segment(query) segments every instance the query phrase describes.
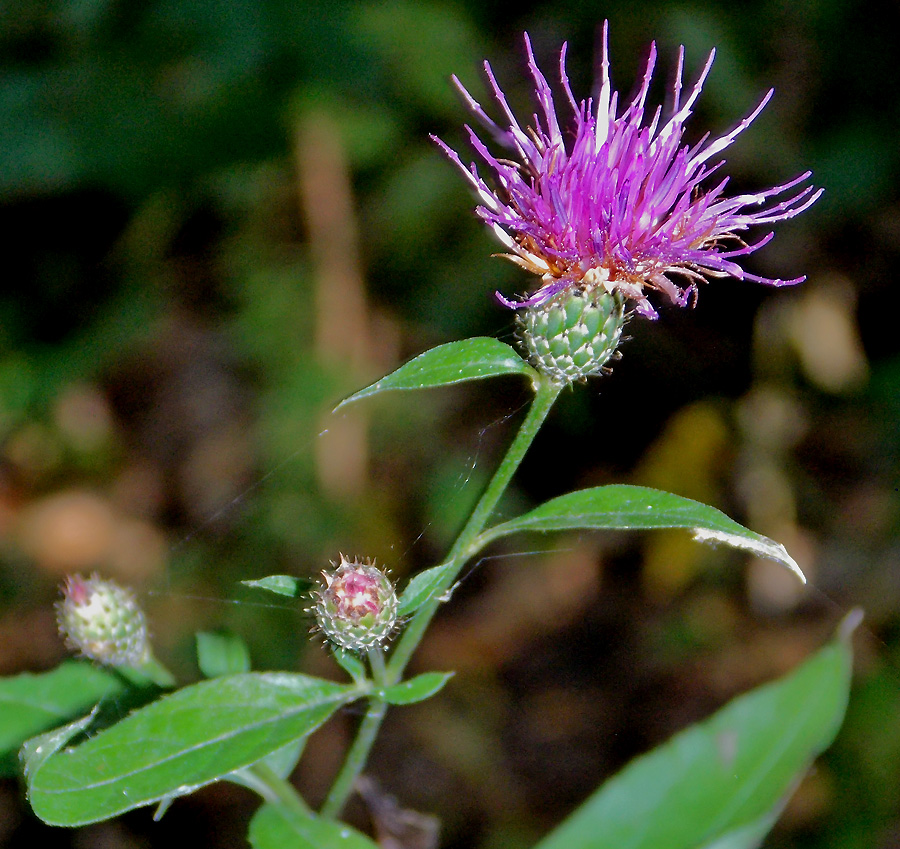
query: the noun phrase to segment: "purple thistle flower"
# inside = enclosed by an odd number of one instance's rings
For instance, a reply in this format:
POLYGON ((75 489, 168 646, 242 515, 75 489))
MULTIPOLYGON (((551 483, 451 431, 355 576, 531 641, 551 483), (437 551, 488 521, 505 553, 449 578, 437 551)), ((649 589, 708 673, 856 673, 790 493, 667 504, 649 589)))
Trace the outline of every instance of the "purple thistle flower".
POLYGON ((784 184, 755 193, 726 196, 727 176, 709 187, 700 187, 725 161, 709 164, 753 122, 774 94, 771 89, 752 112, 728 133, 714 140, 707 134, 693 147, 682 142, 683 131, 714 60, 712 50, 695 85, 682 102, 683 46, 679 52, 671 116, 661 123, 662 108, 658 106, 645 126, 645 104, 656 58, 654 42, 637 96, 619 115, 619 93, 612 91, 609 74, 607 21, 603 27, 601 85, 596 110, 591 100, 576 102, 565 71, 566 44, 560 54, 560 81, 574 115, 574 137, 567 148, 549 85, 535 62, 530 40, 525 36, 529 68, 542 115, 533 115, 534 128, 523 129, 510 108, 488 62, 483 65, 490 85, 509 127, 498 127, 454 75, 453 80, 471 111, 498 142, 515 151, 517 162, 495 157, 470 126, 466 127, 472 146, 493 172, 494 190, 481 177, 474 162, 467 169, 456 152, 437 137, 432 138, 465 175, 482 200, 475 212, 489 225, 509 252, 502 255, 542 278, 537 292, 518 302, 496 295, 508 308, 539 306, 568 288, 616 291, 633 303, 635 312, 652 319, 657 317, 646 290, 658 290, 680 307, 696 299, 697 283, 710 277, 734 277, 776 286, 797 284, 806 277, 784 280, 759 277, 743 270, 736 260, 759 249, 774 237, 772 232, 751 245, 740 236, 749 226, 787 220, 809 208, 823 193, 809 185, 791 195, 790 191, 811 177, 809 171, 784 184))

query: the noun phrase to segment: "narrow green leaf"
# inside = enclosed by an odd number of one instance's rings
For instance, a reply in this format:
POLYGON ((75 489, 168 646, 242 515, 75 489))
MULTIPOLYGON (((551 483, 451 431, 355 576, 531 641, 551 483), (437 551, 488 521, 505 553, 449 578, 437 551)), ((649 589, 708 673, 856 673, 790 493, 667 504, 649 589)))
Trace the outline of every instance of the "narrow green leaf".
POLYGON ((31 776, 53 755, 74 737, 86 729, 93 721, 96 715, 96 709, 89 714, 64 726, 52 730, 24 742, 20 752, 20 757, 26 778, 31 776))
POLYGON ((453 563, 445 563, 428 569, 415 575, 409 582, 401 595, 398 614, 401 618, 410 616, 435 595, 441 588, 448 572, 455 567, 453 563))
POLYGON ((482 535, 482 544, 502 536, 522 531, 549 531, 579 529, 617 529, 640 530, 681 528, 692 530, 696 541, 715 544, 722 543, 780 563, 790 569, 805 583, 803 573, 781 544, 745 528, 715 508, 668 492, 632 485, 612 485, 576 491, 556 498, 521 516, 493 527, 482 535))
POLYGON ((294 770, 298 763, 306 742, 307 736, 296 740, 268 755, 263 760, 277 775, 283 778, 287 778, 294 770))
POLYGON ((331 649, 333 657, 338 664, 354 681, 361 682, 366 679, 366 668, 362 661, 357 657, 351 653, 333 645, 331 649))
POLYGON ((233 633, 215 632, 196 632, 198 666, 205 677, 211 678, 247 672, 251 670, 251 662, 248 648, 242 639, 233 633))
POLYGON ((250 673, 217 678, 184 688, 133 713, 119 723, 99 733, 74 748, 55 754, 29 774, 27 790, 34 812, 48 824, 73 826, 99 821, 170 796, 184 794, 256 762, 312 732, 337 709, 366 693, 359 685, 342 685, 302 675, 282 673, 250 673))
MULTIPOLYGON (((306 743, 306 738, 302 738, 288 744, 263 758, 261 762, 267 765, 277 775, 282 778, 288 778, 297 766, 306 743)), ((229 773, 224 779, 261 794, 265 799, 268 788, 261 785, 259 778, 252 774, 252 765, 229 773)))
POLYGON ((286 778, 291 775, 298 763, 306 743, 308 735, 290 743, 266 756, 263 760, 279 777, 286 778))
POLYGON ((539 843, 537 849, 726 849, 748 849, 757 844, 768 816, 773 818, 812 760, 831 743, 843 719, 848 697, 852 659, 848 644, 839 640, 826 646, 789 675, 734 700, 709 719, 680 733, 665 744, 637 759, 607 782, 558 828, 539 843))
POLYGON ((696 847, 696 849, 758 849, 766 836, 775 824, 783 806, 779 804, 772 810, 756 820, 718 837, 714 838, 712 842, 696 847))
POLYGON ((379 691, 379 695, 391 705, 407 705, 426 700, 440 691, 455 673, 427 672, 413 678, 391 686, 379 691))
POLYGON ((25 740, 49 728, 83 714, 99 702, 122 692, 126 687, 121 677, 93 666, 88 662, 66 661, 54 670, 39 674, 26 673, 0 680, 0 757, 16 752, 25 740))
POLYGON ((477 337, 444 344, 426 351, 390 374, 342 401, 336 409, 355 401, 389 390, 410 390, 444 386, 472 380, 503 375, 518 374, 531 377, 534 382, 538 379, 537 373, 512 347, 491 337, 477 337))
POLYGON ((305 817, 268 803, 260 808, 251 821, 248 838, 253 849, 378 849, 378 844, 344 823, 315 817, 305 817))
POLYGON ((245 580, 240 583, 246 586, 265 590, 273 593, 291 598, 297 598, 301 596, 309 589, 312 584, 309 580, 286 575, 273 575, 255 580, 245 580))

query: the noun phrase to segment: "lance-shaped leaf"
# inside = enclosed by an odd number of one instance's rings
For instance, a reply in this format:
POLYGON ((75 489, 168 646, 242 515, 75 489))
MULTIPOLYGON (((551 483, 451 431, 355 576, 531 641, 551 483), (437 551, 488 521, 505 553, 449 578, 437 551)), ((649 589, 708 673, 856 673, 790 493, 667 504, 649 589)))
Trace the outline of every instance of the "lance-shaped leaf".
POLYGON ((238 635, 228 632, 201 632, 196 633, 198 665, 203 675, 210 678, 251 671, 251 661, 248 646, 238 635))
POLYGON ((25 741, 20 751, 19 756, 23 766, 26 779, 32 775, 53 755, 73 738, 87 729, 96 718, 97 708, 91 713, 72 722, 25 741))
POLYGON ((440 345, 418 356, 385 377, 345 399, 336 409, 352 402, 389 390, 414 390, 449 385, 466 381, 511 374, 527 375, 536 383, 538 376, 534 369, 510 346, 490 337, 477 337, 440 345))
POLYGON ((24 673, 13 677, 0 679, 0 758, 14 754, 25 740, 47 729, 90 711, 98 702, 121 693, 127 687, 122 679, 114 673, 102 670, 86 662, 67 661, 54 670, 39 674, 24 673))
POLYGON ((411 615, 437 594, 444 592, 443 586, 448 574, 457 567, 453 561, 430 568, 412 577, 401 596, 398 613, 399 617, 406 617, 411 615))
POLYGON ((397 705, 407 705, 426 700, 440 691, 455 673, 431 672, 426 672, 395 685, 390 686, 378 692, 381 697, 390 704, 397 705))
POLYGON ((780 563, 790 569, 805 583, 806 579, 798 565, 782 545, 742 526, 717 509, 699 502, 670 493, 645 487, 626 485, 610 485, 573 492, 553 499, 521 516, 490 528, 480 538, 479 547, 499 537, 522 531, 548 531, 582 529, 614 529, 641 530, 681 528, 691 530, 697 541, 714 544, 722 543, 780 563))
POLYGON ((266 804, 255 814, 251 822, 248 838, 253 849, 378 849, 378 844, 344 823, 310 816, 306 817, 273 805, 266 804))
POLYGON ((360 682, 366 680, 366 668, 362 661, 356 656, 350 652, 343 649, 338 646, 331 646, 331 652, 334 659, 339 666, 355 681, 360 682))
POLYGON ((297 598, 304 594, 312 585, 312 581, 287 575, 273 575, 255 580, 245 580, 240 583, 253 589, 261 589, 290 598, 297 598))
POLYGON ((831 743, 843 719, 848 697, 852 658, 848 644, 843 640, 829 644, 788 676, 739 697, 710 718, 676 735, 668 742, 636 760, 607 782, 558 828, 540 842, 536 849, 726 849, 749 849, 756 846, 812 760, 831 743))
POLYGON ((256 762, 316 729, 337 709, 366 693, 360 685, 343 685, 298 674, 277 673, 247 674, 222 677, 187 687, 134 712, 119 723, 90 737, 79 745, 58 752, 28 771, 27 790, 34 812, 48 824, 75 826, 106 819, 128 810, 184 794, 256 762))
POLYGON ((695 849, 758 849, 762 846, 763 840, 775 824, 783 806, 778 803, 773 809, 754 821, 717 836, 695 849))
MULTIPOLYGON (((301 738, 273 752, 258 762, 265 765, 281 778, 287 779, 297 766, 305 746, 306 738, 301 738)), ((225 776, 224 780, 243 786, 257 793, 264 799, 270 798, 270 788, 254 773, 254 764, 236 771, 225 776)))

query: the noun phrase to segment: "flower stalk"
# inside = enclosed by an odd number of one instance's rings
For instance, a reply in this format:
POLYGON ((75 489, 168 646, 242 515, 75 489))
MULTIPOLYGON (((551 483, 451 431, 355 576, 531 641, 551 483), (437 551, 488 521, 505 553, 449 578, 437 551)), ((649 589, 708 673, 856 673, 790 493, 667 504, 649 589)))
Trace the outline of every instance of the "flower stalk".
POLYGON ((515 438, 445 560, 446 571, 443 580, 431 598, 417 611, 391 655, 388 665, 388 680, 392 683, 399 681, 405 668, 442 601, 442 596, 452 587, 465 563, 478 549, 478 538, 564 386, 560 383, 544 378, 537 385, 534 398, 528 412, 515 438))
MULTIPOLYGON (((456 581, 463 566, 477 550, 479 537, 565 384, 544 377, 536 385, 534 398, 528 412, 513 441, 471 515, 456 540, 443 564, 446 568, 443 579, 430 598, 417 610, 391 655, 389 661, 382 671, 370 653, 370 660, 376 680, 381 676, 383 685, 388 686, 400 681, 406 666, 448 591, 456 581)), ((364 767, 386 712, 387 703, 373 695, 351 748, 320 812, 323 817, 337 818, 364 767)))

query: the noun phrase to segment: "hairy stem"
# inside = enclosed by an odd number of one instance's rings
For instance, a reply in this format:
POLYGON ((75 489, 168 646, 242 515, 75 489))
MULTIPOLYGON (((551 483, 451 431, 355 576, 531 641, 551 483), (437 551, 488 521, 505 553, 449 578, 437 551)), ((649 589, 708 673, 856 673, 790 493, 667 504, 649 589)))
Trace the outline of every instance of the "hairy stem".
MULTIPOLYGON (((538 383, 531 407, 514 440, 450 551, 444 564, 445 570, 441 581, 428 601, 423 604, 414 615, 393 652, 384 672, 383 685, 389 685, 399 681, 405 668, 447 592, 453 585, 466 562, 478 549, 479 536, 562 389, 563 385, 544 378, 538 383)), ((322 816, 337 817, 351 791, 356 778, 363 768, 388 706, 381 699, 373 698, 342 768, 321 810, 322 816)))

